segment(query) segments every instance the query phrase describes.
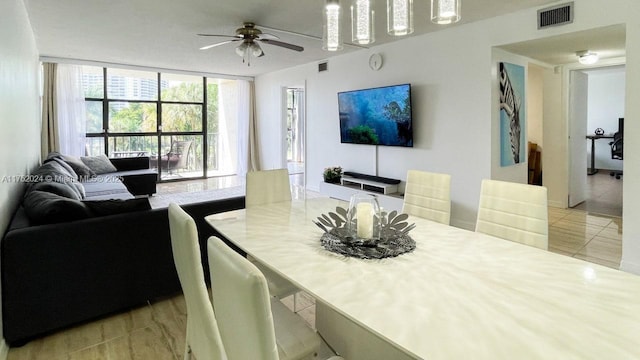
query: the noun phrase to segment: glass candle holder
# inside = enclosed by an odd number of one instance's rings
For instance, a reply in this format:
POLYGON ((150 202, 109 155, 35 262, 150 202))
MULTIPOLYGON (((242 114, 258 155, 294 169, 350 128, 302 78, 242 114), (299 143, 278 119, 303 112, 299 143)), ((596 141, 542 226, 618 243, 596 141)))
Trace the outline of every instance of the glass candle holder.
POLYGON ((381 213, 378 201, 376 195, 366 194, 356 194, 351 196, 348 214, 348 224, 350 234, 355 238, 375 241, 380 239, 381 220, 381 213))

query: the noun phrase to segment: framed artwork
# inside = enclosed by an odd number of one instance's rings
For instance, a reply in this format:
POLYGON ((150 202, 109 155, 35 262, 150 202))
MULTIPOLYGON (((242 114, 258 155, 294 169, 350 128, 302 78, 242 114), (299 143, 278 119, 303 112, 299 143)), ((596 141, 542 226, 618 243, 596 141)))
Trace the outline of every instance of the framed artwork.
POLYGON ((525 100, 525 74, 524 67, 500 61, 498 74, 500 87, 499 96, 500 108, 500 160, 501 166, 509 166, 525 162, 525 131, 526 127, 525 100))

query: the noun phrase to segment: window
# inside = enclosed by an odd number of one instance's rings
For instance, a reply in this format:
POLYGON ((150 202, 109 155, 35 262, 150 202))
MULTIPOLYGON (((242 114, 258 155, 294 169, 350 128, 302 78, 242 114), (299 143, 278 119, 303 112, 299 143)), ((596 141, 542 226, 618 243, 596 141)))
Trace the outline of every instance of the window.
POLYGON ((87 115, 87 140, 86 147, 88 155, 106 154, 111 157, 149 156, 152 167, 158 168, 161 180, 167 180, 211 176, 232 175, 236 173, 237 121, 237 102, 236 80, 206 78, 198 76, 125 69, 84 66, 83 84, 85 95, 87 115))

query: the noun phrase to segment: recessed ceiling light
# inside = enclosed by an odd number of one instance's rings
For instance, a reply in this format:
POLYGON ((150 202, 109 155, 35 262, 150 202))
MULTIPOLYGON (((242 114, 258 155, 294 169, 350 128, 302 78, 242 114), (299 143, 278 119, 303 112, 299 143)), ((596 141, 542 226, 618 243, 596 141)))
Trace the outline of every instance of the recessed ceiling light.
POLYGON ((591 52, 588 50, 583 50, 585 51, 580 51, 576 53, 576 56, 578 56, 578 59, 581 64, 588 65, 595 64, 599 59, 599 57, 597 53, 591 52))

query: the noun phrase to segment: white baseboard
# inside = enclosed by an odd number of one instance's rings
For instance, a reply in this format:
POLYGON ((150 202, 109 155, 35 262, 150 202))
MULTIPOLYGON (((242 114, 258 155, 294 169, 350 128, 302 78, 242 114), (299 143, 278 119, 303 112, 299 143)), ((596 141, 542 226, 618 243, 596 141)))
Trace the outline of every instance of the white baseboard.
POLYGON ((635 263, 628 261, 624 260, 624 258, 622 258, 620 266, 620 270, 623 271, 634 274, 639 275, 640 275, 640 263, 635 263))
POLYGON ((5 338, 0 338, 0 360, 6 360, 8 356, 9 348, 7 344, 4 339, 5 338))

